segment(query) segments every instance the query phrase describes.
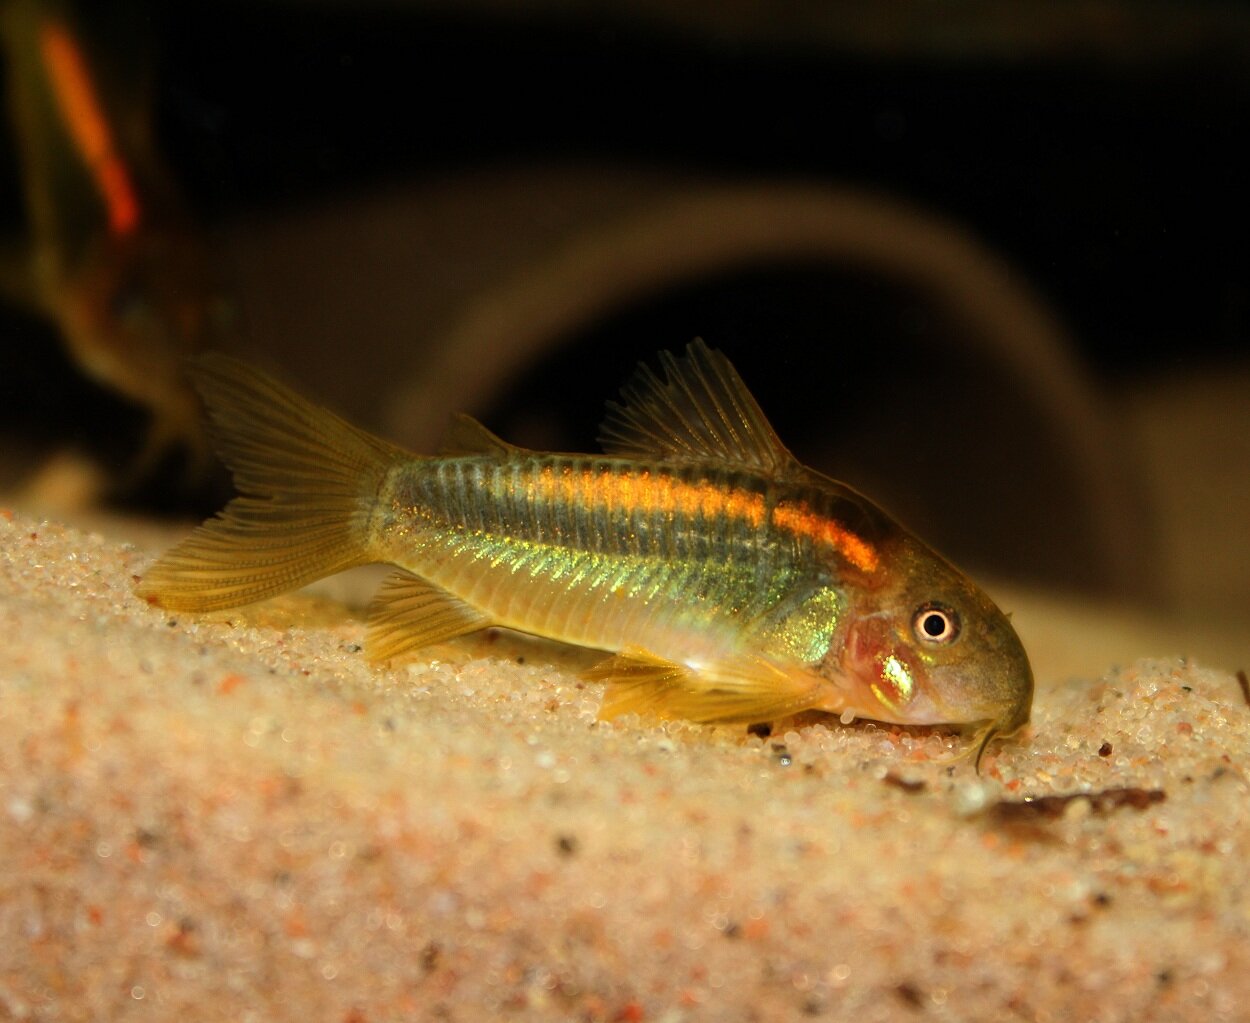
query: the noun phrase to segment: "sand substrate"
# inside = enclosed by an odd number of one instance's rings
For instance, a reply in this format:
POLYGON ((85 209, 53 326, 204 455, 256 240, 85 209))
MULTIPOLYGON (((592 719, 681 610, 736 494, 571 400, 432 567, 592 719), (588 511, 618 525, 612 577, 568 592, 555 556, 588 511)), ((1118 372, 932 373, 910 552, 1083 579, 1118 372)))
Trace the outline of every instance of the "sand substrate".
POLYGON ((596 722, 601 692, 576 675, 594 656, 497 632, 440 648, 412 666, 374 667, 360 653, 364 624, 339 604, 302 596, 212 620, 172 617, 135 599, 131 587, 150 559, 148 551, 6 511, 0 530, 0 1020, 453 1020, 724 1021, 823 1020, 1236 1020, 1250 1018, 1250 815, 1247 811, 1250 708, 1234 677, 1177 659, 1137 661, 1097 678, 1040 677, 1032 730, 988 754, 979 779, 969 763, 941 762, 964 743, 949 733, 827 721, 786 724, 769 735, 640 720, 596 722))

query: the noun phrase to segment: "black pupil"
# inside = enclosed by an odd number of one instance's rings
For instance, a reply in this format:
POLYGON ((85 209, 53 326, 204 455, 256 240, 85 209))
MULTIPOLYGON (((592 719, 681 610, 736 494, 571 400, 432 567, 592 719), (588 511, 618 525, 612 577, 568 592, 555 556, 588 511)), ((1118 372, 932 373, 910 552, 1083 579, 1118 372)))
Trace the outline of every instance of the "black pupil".
POLYGON ((930 637, 935 638, 940 637, 946 631, 947 627, 946 619, 940 614, 935 612, 931 612, 924 617, 922 624, 923 631, 930 637))

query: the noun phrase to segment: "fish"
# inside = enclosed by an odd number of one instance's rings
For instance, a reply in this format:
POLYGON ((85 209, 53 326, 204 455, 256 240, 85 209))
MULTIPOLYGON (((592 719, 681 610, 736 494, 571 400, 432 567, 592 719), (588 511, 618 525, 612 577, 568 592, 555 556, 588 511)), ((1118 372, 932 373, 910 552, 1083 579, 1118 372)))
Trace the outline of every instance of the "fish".
POLYGON ((126 37, 122 52, 113 53, 87 34, 75 8, 59 0, 10 0, 0 13, 0 34, 6 59, 8 101, 29 223, 30 243, 0 259, 0 292, 55 323, 73 360, 85 373, 149 413, 148 438, 131 471, 131 483, 145 478, 171 452, 186 454, 188 476, 201 475, 211 462, 197 400, 181 369, 193 352, 220 345, 233 331, 234 312, 214 280, 204 246, 175 179, 159 155, 153 134, 152 102, 143 60, 136 59, 134 40, 126 37))
POLYGON ((603 455, 537 452, 509 444, 470 416, 456 416, 440 453, 422 457, 368 434, 244 363, 213 352, 197 359, 190 374, 207 408, 211 436, 240 493, 224 509, 159 558, 140 580, 138 595, 169 611, 200 613, 232 608, 295 589, 319 578, 368 562, 393 565, 368 610, 365 655, 381 662, 494 625, 610 653, 586 675, 606 685, 601 718, 633 713, 708 723, 762 723, 811 711, 905 725, 954 725, 974 732, 977 763, 991 737, 1012 735, 1029 721, 1034 682, 1028 657, 1009 619, 973 581, 856 490, 800 463, 785 447, 726 355, 697 340, 682 355, 660 354, 661 375, 643 364, 608 408, 600 433, 603 455))

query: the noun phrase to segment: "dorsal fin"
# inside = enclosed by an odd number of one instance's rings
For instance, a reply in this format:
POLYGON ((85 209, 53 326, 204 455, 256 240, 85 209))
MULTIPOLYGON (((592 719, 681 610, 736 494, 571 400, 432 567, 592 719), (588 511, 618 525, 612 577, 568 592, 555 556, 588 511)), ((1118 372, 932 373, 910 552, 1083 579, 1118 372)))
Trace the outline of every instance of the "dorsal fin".
POLYGON ((519 453, 522 449, 503 440, 474 418, 464 413, 455 413, 451 418, 439 449, 439 455, 447 456, 491 454, 504 456, 519 453))
POLYGON ((710 349, 701 339, 696 339, 681 358, 665 351, 658 356, 666 378, 662 380, 644 363, 621 391, 622 402, 609 401, 599 440, 608 454, 637 458, 658 458, 725 462, 775 473, 798 464, 777 435, 729 360, 721 352, 710 349))

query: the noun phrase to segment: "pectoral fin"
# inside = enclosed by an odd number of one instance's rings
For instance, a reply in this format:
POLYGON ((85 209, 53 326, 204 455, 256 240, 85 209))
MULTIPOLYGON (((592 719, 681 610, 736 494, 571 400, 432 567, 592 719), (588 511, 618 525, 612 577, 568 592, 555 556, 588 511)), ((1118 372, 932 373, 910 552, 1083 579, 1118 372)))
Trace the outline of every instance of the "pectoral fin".
POLYGON ((491 624, 490 620, 480 611, 448 592, 406 571, 398 570, 386 578, 369 608, 366 647, 368 657, 373 660, 382 660, 394 657, 411 650, 483 629, 491 624))
POLYGON ((698 670, 637 650, 625 650, 587 671, 587 680, 609 683, 599 717, 606 720, 628 713, 650 714, 664 718, 678 718, 707 723, 749 723, 772 720, 812 708, 822 701, 822 688, 819 679, 793 674, 762 658, 745 655, 726 662, 699 666, 698 670))

